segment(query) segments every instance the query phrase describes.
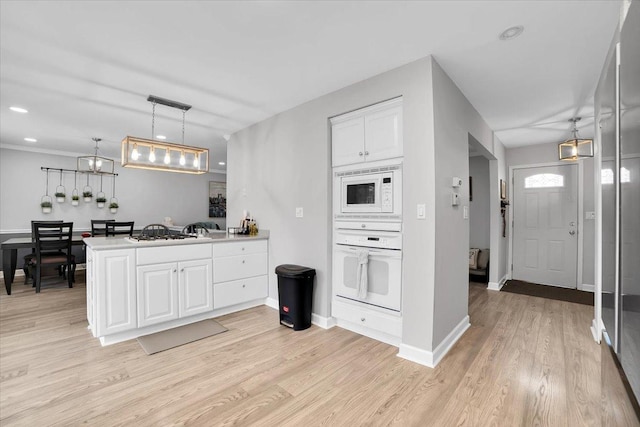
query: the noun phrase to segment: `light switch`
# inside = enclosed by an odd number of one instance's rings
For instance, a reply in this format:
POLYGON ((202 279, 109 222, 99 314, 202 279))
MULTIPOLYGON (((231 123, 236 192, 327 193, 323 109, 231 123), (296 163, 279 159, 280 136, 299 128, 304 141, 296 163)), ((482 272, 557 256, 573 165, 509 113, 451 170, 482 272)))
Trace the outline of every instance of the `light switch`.
POLYGON ((587 211, 585 214, 585 219, 588 220, 595 220, 595 212, 593 211, 587 211))
POLYGON ((451 197, 451 202, 452 206, 458 206, 459 204, 459 196, 457 193, 453 193, 451 197))
POLYGON ((469 208, 468 206, 464 206, 463 209, 463 219, 469 219, 469 208))
POLYGON ((297 207, 295 212, 296 218, 302 218, 303 216, 303 207, 297 207))
POLYGON ((417 207, 417 219, 426 219, 426 205, 424 204, 418 204, 417 207))

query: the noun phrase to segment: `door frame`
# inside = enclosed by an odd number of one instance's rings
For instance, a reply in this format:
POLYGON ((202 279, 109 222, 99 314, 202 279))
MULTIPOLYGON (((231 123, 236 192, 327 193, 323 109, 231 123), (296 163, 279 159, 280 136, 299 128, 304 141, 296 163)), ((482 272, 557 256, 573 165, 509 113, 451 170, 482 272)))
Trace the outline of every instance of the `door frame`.
POLYGON ((513 208, 514 204, 514 171, 517 169, 526 169, 551 166, 567 166, 577 164, 578 168, 577 173, 578 186, 577 193, 577 215, 578 229, 576 277, 576 289, 594 292, 593 286, 588 288, 583 286, 582 282, 583 276, 583 219, 584 215, 583 208, 584 192, 583 185, 583 165, 582 161, 572 162, 557 161, 544 163, 526 164, 509 166, 509 178, 508 195, 511 209, 508 209, 508 224, 509 228, 508 251, 507 276, 509 280, 513 278, 513 248, 514 226, 513 208))

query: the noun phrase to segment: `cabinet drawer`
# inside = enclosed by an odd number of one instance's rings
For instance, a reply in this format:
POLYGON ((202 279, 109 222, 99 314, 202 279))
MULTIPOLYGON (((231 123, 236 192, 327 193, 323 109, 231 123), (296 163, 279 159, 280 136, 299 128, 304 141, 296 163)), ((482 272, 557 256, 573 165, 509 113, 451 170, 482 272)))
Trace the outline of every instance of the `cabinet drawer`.
POLYGON ((397 316, 376 311, 344 302, 334 299, 332 305, 332 316, 355 324, 389 334, 396 337, 401 337, 402 333, 402 318, 397 316))
POLYGON ((221 283, 214 284, 214 307, 215 309, 229 306, 262 298, 266 298, 268 294, 268 275, 221 283))
POLYGON ((137 248, 137 265, 142 265, 164 263, 168 262, 187 261, 198 259, 202 259, 211 258, 212 254, 212 244, 203 244, 179 245, 143 248, 137 248))
POLYGON ((224 243, 220 243, 214 244, 213 253, 214 258, 247 254, 263 253, 267 252, 267 240, 253 240, 251 241, 224 243))
POLYGON ((257 253, 255 254, 250 254, 218 258, 214 258, 214 270, 213 268, 214 283, 223 282, 251 277, 267 274, 268 264, 266 253, 257 253))

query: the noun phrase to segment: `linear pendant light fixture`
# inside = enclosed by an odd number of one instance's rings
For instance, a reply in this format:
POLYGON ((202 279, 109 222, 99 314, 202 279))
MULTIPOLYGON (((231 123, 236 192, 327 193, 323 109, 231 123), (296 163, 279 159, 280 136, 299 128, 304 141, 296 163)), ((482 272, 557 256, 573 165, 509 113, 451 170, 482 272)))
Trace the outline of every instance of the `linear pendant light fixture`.
POLYGON ((578 137, 577 122, 581 120, 581 117, 575 117, 568 120, 573 123, 572 136, 573 137, 561 143, 558 146, 560 160, 574 161, 581 158, 592 157, 594 156, 593 149, 593 139, 581 139, 578 137))
POLYGON ((153 103, 152 118, 152 139, 147 139, 130 136, 123 138, 121 146, 121 159, 123 167, 135 168, 194 174, 203 174, 209 171, 209 149, 184 145, 185 114, 191 107, 190 105, 150 95, 146 100, 153 103), (155 140, 155 104, 159 104, 182 110, 182 144, 173 143, 155 140))

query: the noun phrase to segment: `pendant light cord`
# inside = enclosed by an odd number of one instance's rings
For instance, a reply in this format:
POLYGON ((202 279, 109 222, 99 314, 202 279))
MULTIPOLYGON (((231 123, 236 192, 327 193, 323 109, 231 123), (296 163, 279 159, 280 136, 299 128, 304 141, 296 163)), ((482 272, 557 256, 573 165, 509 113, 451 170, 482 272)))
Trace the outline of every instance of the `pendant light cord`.
POLYGON ((152 111, 152 132, 151 139, 154 140, 155 138, 155 112, 156 102, 153 102, 152 111))

